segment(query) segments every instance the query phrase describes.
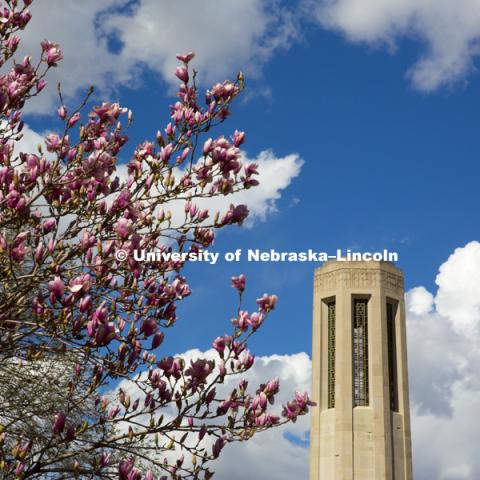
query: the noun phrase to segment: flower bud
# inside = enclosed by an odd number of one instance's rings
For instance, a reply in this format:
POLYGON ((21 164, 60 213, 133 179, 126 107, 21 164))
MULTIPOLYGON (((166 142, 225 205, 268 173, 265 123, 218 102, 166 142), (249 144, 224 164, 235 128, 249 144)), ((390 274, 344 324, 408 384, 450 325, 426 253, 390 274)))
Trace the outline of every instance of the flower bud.
POLYGON ((160 346, 164 339, 164 334, 161 332, 157 332, 154 336, 152 340, 152 349, 154 349, 160 346))
POLYGON ((175 71, 175 74, 177 77, 178 78, 185 83, 188 83, 189 77, 187 68, 183 67, 177 67, 175 71))
POLYGON ((49 289, 52 294, 58 299, 59 299, 63 296, 65 288, 65 286, 63 282, 60 278, 61 277, 56 276, 53 281, 50 281, 48 285, 49 285, 49 289))
POLYGON ((57 112, 59 117, 63 120, 66 118, 67 112, 67 111, 64 105, 61 105, 58 110, 57 112))
POLYGON ((245 134, 246 133, 235 130, 233 138, 233 142, 236 148, 237 147, 238 149, 239 146, 243 144, 245 138, 245 134))
POLYGON ((242 274, 237 277, 232 277, 232 287, 237 289, 239 292, 243 292, 245 288, 246 282, 246 278, 244 274, 242 274))
POLYGON ((65 426, 66 417, 64 413, 65 412, 58 412, 54 417, 53 425, 52 429, 54 434, 58 435, 62 432, 65 426))
POLYGON ((80 120, 81 116, 80 117, 80 112, 76 112, 69 120, 68 123, 68 127, 72 127, 74 125, 80 120))
POLYGON ((39 241, 35 251, 35 259, 37 263, 40 263, 42 261, 43 257, 44 249, 44 245, 42 241, 39 241))

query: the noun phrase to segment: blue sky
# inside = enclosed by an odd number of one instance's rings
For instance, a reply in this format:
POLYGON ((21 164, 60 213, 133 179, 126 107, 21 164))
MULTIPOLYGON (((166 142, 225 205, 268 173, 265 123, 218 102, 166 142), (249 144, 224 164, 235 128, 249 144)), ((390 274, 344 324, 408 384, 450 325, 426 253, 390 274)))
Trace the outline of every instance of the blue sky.
MULTIPOLYGON (((405 70, 419 52, 410 42, 394 56, 383 50, 353 46, 331 32, 311 31, 304 42, 279 55, 266 65, 261 79, 247 80, 246 100, 237 102, 233 115, 221 129, 227 134, 238 128, 247 132, 245 149, 251 158, 269 147, 279 156, 295 152, 305 161, 300 176, 293 180, 277 203, 277 211, 248 229, 233 228, 219 237, 215 247, 221 250, 256 248, 295 251, 310 248, 329 251, 350 247, 366 250, 385 248, 400 252, 399 266, 405 270, 407 289, 421 284, 432 289, 438 266, 457 247, 479 237, 479 226, 474 220, 480 201, 477 187, 480 155, 478 110, 479 86, 474 74, 467 83, 426 94, 414 89, 405 78, 405 70), (267 97, 256 92, 270 89, 267 97)), ((185 306, 185 318, 190 317, 193 303, 200 327, 193 327, 189 321, 177 330, 179 344, 172 344, 173 350, 197 346, 205 348, 217 331, 227 328, 233 305, 215 299, 235 298, 229 287, 229 276, 243 272, 248 273, 248 292, 254 296, 267 291, 280 295, 279 306, 255 347, 259 353, 310 351, 311 303, 313 264, 250 264, 245 263, 195 267, 190 278, 195 295, 185 306), (286 331, 293 317, 298 328, 288 335, 276 335, 275 331, 286 331), (192 327, 199 334, 189 335, 192 327)), ((134 109, 136 121, 132 141, 152 137, 164 118, 170 100, 165 83, 147 73, 146 83, 137 90, 121 88, 119 100, 134 109)))
MULTIPOLYGON (((86 1, 82 6, 65 1, 62 20, 39 9, 46 0, 38 0, 31 31, 24 41, 30 49, 46 36, 63 44, 66 59, 51 81, 61 80, 70 102, 92 81, 98 88, 99 98, 119 101, 135 111, 129 152, 165 125, 172 94, 174 55, 181 51, 196 50, 200 81, 209 82, 235 76, 237 68, 246 71, 247 90, 221 131, 228 135, 236 129, 247 131, 246 153, 251 160, 270 149, 272 162, 295 154, 298 175, 290 162, 283 187, 275 184, 275 174, 264 179, 274 190, 260 199, 268 214, 256 216, 251 227, 230 229, 219 234, 215 247, 218 251, 253 248, 298 251, 310 248, 332 252, 339 248, 398 251, 412 303, 411 317, 425 335, 434 317, 445 323, 442 339, 448 338, 447 329, 466 335, 457 310, 450 306, 462 301, 478 316, 477 290, 464 299, 462 264, 478 266, 464 278, 476 279, 480 263, 476 247, 462 250, 444 269, 453 274, 443 283, 435 283, 437 272, 455 250, 479 239, 478 209, 480 202, 478 184, 480 169, 480 78, 475 70, 475 46, 480 36, 480 8, 473 2, 462 0, 453 11, 451 1, 426 2, 359 0, 288 2, 233 1, 218 6, 213 2, 178 2, 175 7, 164 2, 86 1), (446 303, 442 290, 460 292, 446 303)), ((196 265, 187 270, 194 295, 180 308, 182 319, 165 342, 166 353, 182 352, 194 348, 207 351, 213 338, 229 331, 229 321, 234 312, 236 297, 228 282, 232 275, 247 273, 247 300, 251 302, 266 291, 279 295, 278 307, 251 346, 256 354, 266 356, 311 353, 312 278, 315 264, 221 263, 214 266, 196 265)), ((423 461, 416 464, 417 478, 474 479, 480 469, 472 454, 441 467, 423 461)), ((50 90, 38 101, 27 119, 33 138, 56 125, 48 114, 55 102, 50 90)), ((434 417, 418 416, 418 425, 446 414, 427 403, 437 385, 432 380, 432 390, 414 394, 414 402, 434 417)), ((454 410, 454 379, 438 379, 446 384, 445 402, 454 410)), ((412 382, 412 390, 433 376, 428 370, 412 382)), ((464 411, 459 408, 450 417, 457 427, 464 411)), ((418 450, 429 432, 418 430, 418 450)), ((471 369, 479 359, 472 346, 471 369)), ((471 435, 463 429, 459 435, 471 435)))

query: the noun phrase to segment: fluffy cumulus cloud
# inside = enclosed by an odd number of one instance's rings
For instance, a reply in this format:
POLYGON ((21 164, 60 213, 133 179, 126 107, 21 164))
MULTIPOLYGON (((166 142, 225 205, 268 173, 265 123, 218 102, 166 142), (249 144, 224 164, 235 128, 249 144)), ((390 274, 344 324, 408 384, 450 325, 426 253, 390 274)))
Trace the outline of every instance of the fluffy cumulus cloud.
POLYGON ((35 131, 30 128, 26 123, 22 131, 22 137, 19 141, 14 143, 14 155, 21 153, 38 153, 38 147, 40 144, 45 152, 44 137, 35 131))
POLYGON ((90 85, 95 85, 102 95, 114 95, 115 88, 122 85, 136 86, 145 68, 156 72, 169 83, 175 82, 173 71, 176 64, 175 53, 192 50, 198 54, 193 66, 201 71, 200 80, 204 83, 223 80, 226 76, 234 76, 237 70, 241 69, 254 76, 260 72, 263 65, 277 49, 287 48, 297 33, 292 17, 276 0, 230 0, 219 2, 214 0, 171 2, 167 0, 85 0, 81 2, 58 0, 35 0, 31 7, 33 17, 27 29, 22 35, 23 41, 19 55, 39 53, 39 42, 46 38, 59 43, 65 56, 60 66, 49 76, 50 83, 45 92, 27 106, 30 112, 48 113, 57 99, 56 84, 60 81, 66 95, 71 97, 76 93, 86 92, 90 85))
POLYGON ((304 162, 298 154, 292 154, 282 157, 277 157, 272 150, 261 151, 257 157, 253 159, 246 157, 242 160, 246 163, 255 162, 258 166, 259 175, 256 177, 260 183, 257 187, 227 196, 221 196, 206 200, 200 203, 203 208, 207 208, 213 212, 217 210, 223 212, 227 210, 231 204, 246 204, 250 210, 250 215, 246 223, 247 227, 251 226, 256 219, 262 221, 266 219, 268 215, 277 212, 278 205, 278 201, 281 197, 283 192, 300 173, 302 166, 304 162))
POLYGON ((362 42, 372 45, 384 44, 393 49, 401 36, 421 41, 423 52, 418 60, 409 70, 407 74, 416 88, 425 91, 431 91, 464 79, 466 75, 474 69, 474 61, 479 52, 480 38, 480 3, 476 0, 306 0, 309 7, 316 12, 316 17, 322 26, 342 32, 352 42, 362 42))
POLYGON ((480 407, 480 308, 480 242, 471 242, 462 248, 458 248, 440 268, 436 281, 438 289, 434 297, 422 287, 412 289, 407 294, 408 343, 412 406, 413 449, 416 478, 420 480, 472 480, 480 477, 480 462, 477 450, 480 439, 477 420, 480 407))
MULTIPOLYGON (((27 124, 25 124, 17 141, 13 142, 13 150, 14 156, 23 153, 37 153, 39 144, 44 148, 44 137, 35 131, 30 128, 27 124)), ((7 122, 3 120, 0 120, 0 128, 7 128, 7 122)))
POLYGON ((458 333, 468 335, 477 335, 479 327, 478 322, 480 315, 480 243, 472 242, 463 248, 457 249, 447 262, 441 266, 436 282, 440 286, 435 302, 439 313, 452 320, 452 326, 458 333))
POLYGON ((230 0, 219 2, 215 0, 188 0, 180 2, 172 2, 165 0, 141 0, 131 14, 111 15, 104 26, 123 43, 122 58, 128 65, 140 60, 169 79, 177 62, 171 52, 194 50, 197 54, 196 66, 208 81, 214 81, 239 69, 245 69, 255 75, 259 68, 277 48, 287 47, 296 35, 296 30, 290 16, 277 1, 244 0, 240 1, 230 0))

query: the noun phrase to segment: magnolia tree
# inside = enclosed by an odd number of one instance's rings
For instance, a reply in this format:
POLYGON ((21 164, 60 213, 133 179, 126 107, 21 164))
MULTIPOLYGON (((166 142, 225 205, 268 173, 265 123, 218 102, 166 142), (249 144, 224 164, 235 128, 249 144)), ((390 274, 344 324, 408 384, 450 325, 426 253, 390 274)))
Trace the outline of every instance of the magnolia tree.
POLYGON ((1 67, 6 71, 0 75, 0 447, 0 477, 23 478, 208 479, 213 475, 209 462, 219 457, 226 443, 247 440, 262 430, 294 420, 312 405, 306 394, 296 394, 277 417, 270 408, 280 388, 276 378, 251 389, 243 377, 255 362, 246 344, 275 306, 276 296, 264 295, 250 313, 241 303, 246 281, 242 274, 231 281, 239 296, 231 334, 213 340, 214 357, 189 360, 162 355, 162 344, 167 329, 176 325, 176 304, 190 295, 190 289, 182 272, 189 258, 164 255, 157 260, 140 262, 134 251, 197 253, 213 244, 217 229, 243 222, 249 213, 245 205, 233 205, 225 212, 211 212, 198 206, 205 200, 257 186, 257 165, 242 163, 240 150, 245 134, 235 131, 231 138, 209 136, 229 115, 232 102, 243 89, 243 77, 212 86, 200 101, 194 73, 188 66, 194 54, 177 55, 180 65, 175 72, 180 82, 176 103, 170 107, 171 122, 155 138, 136 147, 126 168, 117 166, 132 119, 131 112, 115 103, 104 103, 86 112, 89 98, 76 110, 67 109, 59 90, 59 133, 50 133, 35 152, 21 152, 22 108, 45 87, 45 73, 63 59, 59 45, 43 40, 40 59, 35 65, 29 56, 17 63, 12 60, 20 41, 16 33, 25 28, 31 16, 27 8, 32 0, 9 0, 0 9, 1 67), (232 375, 235 380, 233 389, 224 385, 232 375))

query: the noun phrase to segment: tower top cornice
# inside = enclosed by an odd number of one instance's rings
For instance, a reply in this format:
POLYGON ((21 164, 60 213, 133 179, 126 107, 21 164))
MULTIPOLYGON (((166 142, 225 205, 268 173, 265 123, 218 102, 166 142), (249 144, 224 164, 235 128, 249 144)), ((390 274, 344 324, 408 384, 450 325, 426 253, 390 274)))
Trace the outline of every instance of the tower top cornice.
POLYGON ((330 261, 325 263, 320 267, 315 270, 315 281, 316 287, 324 291, 334 290, 338 288, 355 289, 362 288, 373 289, 382 287, 403 295, 404 283, 403 271, 390 262, 379 261, 330 261))
POLYGON ((333 260, 326 262, 321 266, 315 269, 315 275, 320 275, 322 274, 340 270, 359 270, 363 269, 374 270, 382 270, 394 273, 403 277, 403 271, 391 262, 383 261, 344 261, 333 260))

